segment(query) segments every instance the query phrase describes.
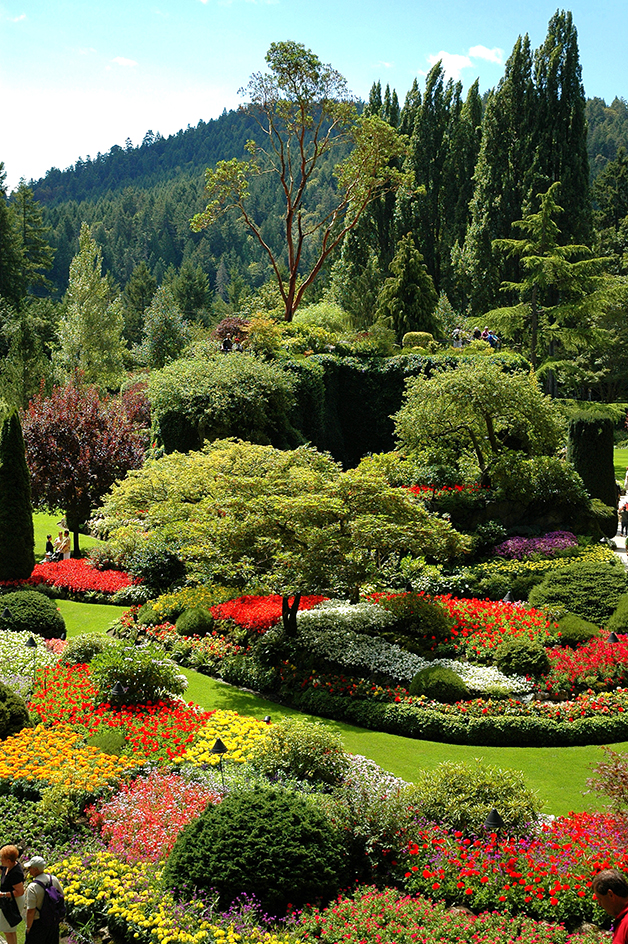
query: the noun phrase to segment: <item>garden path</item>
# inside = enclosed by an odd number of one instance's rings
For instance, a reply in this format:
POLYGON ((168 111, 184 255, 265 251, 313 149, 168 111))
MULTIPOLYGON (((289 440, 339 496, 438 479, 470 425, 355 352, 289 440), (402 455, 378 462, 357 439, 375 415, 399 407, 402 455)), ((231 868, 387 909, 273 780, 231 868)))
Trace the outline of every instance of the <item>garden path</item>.
POLYGON ((612 542, 615 546, 614 551, 624 566, 628 568, 628 554, 626 546, 626 538, 618 533, 615 537, 612 542))

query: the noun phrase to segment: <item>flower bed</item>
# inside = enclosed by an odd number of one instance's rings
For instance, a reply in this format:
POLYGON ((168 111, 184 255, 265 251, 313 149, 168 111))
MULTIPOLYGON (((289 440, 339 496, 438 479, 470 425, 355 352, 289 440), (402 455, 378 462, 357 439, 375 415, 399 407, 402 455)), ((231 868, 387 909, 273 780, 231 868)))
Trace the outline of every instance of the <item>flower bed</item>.
POLYGON ((25 793, 31 795, 50 785, 59 785, 68 790, 76 790, 91 794, 109 785, 116 784, 131 769, 137 767, 137 759, 110 756, 93 747, 79 745, 82 736, 69 726, 57 725, 52 729, 39 725, 33 729, 27 728, 0 743, 0 781, 5 792, 25 793))
POLYGON ((128 573, 112 570, 99 571, 89 560, 83 558, 36 564, 31 576, 23 581, 10 581, 0 582, 0 586, 10 587, 27 586, 45 586, 57 590, 64 590, 77 594, 95 591, 109 596, 133 584, 133 579, 128 573))
POLYGON ((514 536, 495 546, 492 553, 496 556, 508 559, 523 560, 533 555, 538 554, 552 557, 561 551, 578 545, 578 539, 573 533, 565 531, 549 532, 540 537, 533 537, 527 538, 519 536, 514 536))
POLYGON ((194 766, 209 765, 217 765, 220 759, 219 755, 210 753, 216 739, 221 739, 227 750, 222 758, 237 762, 244 762, 248 760, 251 752, 261 739, 266 738, 268 729, 266 724, 253 718, 240 716, 235 711, 217 710, 205 725, 200 729, 194 742, 182 756, 175 758, 175 762, 182 764, 190 764, 194 766))
POLYGON ((604 867, 625 870, 628 866, 624 827, 613 817, 601 814, 581 813, 559 818, 548 825, 541 826, 538 834, 522 839, 500 839, 494 834, 482 839, 470 839, 457 832, 453 835, 435 824, 427 824, 415 832, 405 859, 405 890, 413 894, 426 894, 448 903, 463 902, 475 910, 495 910, 512 914, 521 913, 544 920, 565 922, 572 927, 584 921, 603 922, 604 914, 591 898, 592 876, 604 867))
POLYGON ((21 632, 5 631, 0 633, 0 681, 6 684, 23 697, 26 697, 32 685, 34 674, 43 668, 54 666, 57 660, 55 649, 65 644, 60 640, 44 640, 40 635, 31 635, 36 644, 36 649, 27 648, 26 643, 31 636, 30 632, 21 632))
POLYGON ((90 678, 89 667, 85 665, 70 666, 58 665, 39 674, 34 695, 29 707, 46 725, 77 724, 84 726, 89 737, 107 728, 120 730, 126 738, 128 749, 143 760, 155 762, 167 762, 185 752, 199 730, 212 714, 179 700, 163 701, 153 704, 113 708, 106 703, 95 707, 94 702, 97 691, 90 678))
POLYGON ((493 913, 473 914, 450 912, 443 905, 425 899, 406 896, 390 888, 382 890, 367 887, 358 889, 353 897, 341 896, 326 909, 305 913, 301 918, 297 930, 305 941, 319 941, 323 944, 382 944, 393 940, 397 944, 439 944, 443 942, 475 942, 479 944, 587 944, 598 940, 597 936, 569 935, 561 925, 536 921, 524 915, 514 917, 493 913))
MULTIPOLYGON (((282 619, 282 597, 278 595, 261 596, 247 595, 216 605, 211 608, 212 615, 219 620, 232 620, 238 625, 246 629, 256 631, 264 631, 277 624, 282 619)), ((326 599, 322 596, 302 596, 299 605, 299 612, 309 610, 326 599)))
POLYGON ((87 810, 90 824, 99 830, 110 852, 129 863, 163 861, 172 848, 179 832, 188 823, 197 818, 209 803, 219 801, 221 795, 197 782, 190 782, 175 774, 154 770, 148 777, 140 777, 130 783, 122 785, 120 791, 112 798, 87 810))
POLYGON ((617 643, 609 643, 603 638, 595 638, 575 649, 565 648, 557 648, 547 651, 551 664, 551 672, 544 680, 545 689, 551 693, 563 692, 578 693, 591 689, 596 691, 611 690, 628 683, 628 636, 619 636, 617 643))

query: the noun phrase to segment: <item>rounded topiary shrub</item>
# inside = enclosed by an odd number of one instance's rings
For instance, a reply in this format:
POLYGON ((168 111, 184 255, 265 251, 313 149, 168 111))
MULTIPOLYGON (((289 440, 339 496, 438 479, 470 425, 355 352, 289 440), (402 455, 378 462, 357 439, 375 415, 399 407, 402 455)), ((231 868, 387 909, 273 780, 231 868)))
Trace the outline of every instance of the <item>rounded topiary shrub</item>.
POLYGON ((402 341, 403 348, 410 348, 417 347, 426 349, 429 351, 439 348, 438 347, 432 334, 428 332, 416 331, 412 331, 404 334, 402 341))
POLYGON ((136 620, 139 625, 150 625, 152 626, 159 625, 164 622, 164 619, 155 611, 151 602, 145 602, 140 608, 137 614, 136 620))
POLYGON ((443 825, 452 830, 460 830, 467 836, 486 836, 485 822, 492 809, 497 809, 505 824, 507 834, 525 833, 543 805, 537 794, 526 786, 524 775, 521 771, 499 768, 476 761, 471 763, 459 762, 443 762, 432 771, 422 770, 408 794, 408 799, 422 816, 429 820, 443 825))
POLYGON ((146 586, 159 593, 165 592, 184 579, 186 572, 185 564, 178 556, 165 548, 144 547, 136 550, 127 566, 128 572, 137 579, 142 581, 146 586))
POLYGON ((214 618, 208 609, 201 606, 195 606, 187 609, 179 616, 176 622, 176 629, 178 634, 182 636, 197 636, 201 637, 211 633, 214 628, 215 623, 214 618))
POLYGON ((628 592, 620 597, 616 608, 605 626, 608 633, 615 632, 617 635, 628 634, 628 592))
POLYGON ((285 717, 269 727, 267 737, 261 739, 252 752, 250 761, 255 768, 271 779, 281 775, 307 781, 328 784, 336 784, 342 781, 349 767, 349 759, 343 748, 341 736, 331 731, 327 725, 297 717, 285 717))
POLYGON ((30 723, 29 712, 23 699, 5 684, 0 682, 0 739, 4 739, 19 732, 30 723))
POLYGON ((378 630, 377 634, 389 642, 394 643, 409 651, 419 654, 434 649, 449 637, 454 622, 441 605, 418 593, 407 593, 399 595, 379 598, 378 603, 394 617, 393 625, 382 630, 378 630))
POLYGON ((0 611, 8 610, 10 615, 5 618, 0 615, 0 631, 7 630, 33 633, 46 639, 59 638, 64 639, 66 635, 66 629, 65 622, 55 603, 43 594, 34 590, 21 590, 1 595, 0 600, 0 611))
POLYGON ((151 703, 170 696, 183 694, 187 686, 187 679, 180 672, 177 665, 169 659, 161 648, 153 644, 138 646, 124 644, 109 646, 93 658, 90 668, 91 677, 99 691, 98 700, 102 703, 106 702, 115 705, 130 705, 151 703), (113 690, 118 682, 119 686, 115 694, 113 690))
POLYGON ((495 653, 495 664, 505 674, 510 675, 531 676, 535 678, 540 678, 550 670, 550 662, 547 653, 543 646, 527 638, 515 638, 504 641, 497 649, 495 653))
POLYGON ((562 605, 571 612, 596 625, 604 625, 617 606, 621 596, 627 589, 626 571, 622 564, 585 562, 578 562, 547 574, 542 583, 532 589, 529 596, 529 602, 533 607, 562 605))
POLYGON ((69 665, 73 665, 90 663, 95 656, 103 651, 108 646, 116 643, 109 637, 101 634, 86 634, 71 638, 67 643, 60 658, 60 662, 69 665))
POLYGON ((284 914, 289 903, 297 907, 333 896, 344 878, 345 848, 340 833, 309 798, 289 791, 259 787, 228 795, 218 806, 211 805, 179 834, 165 867, 163 879, 164 886, 184 895, 195 889, 203 891, 216 890, 220 907, 225 908, 240 895, 256 896, 265 911, 275 916, 284 914))
POLYGON ((464 681, 451 669, 436 666, 426 668, 416 674, 412 680, 409 690, 411 695, 423 695, 430 699, 452 704, 458 701, 470 699, 471 695, 464 681))
MULTIPOLYGON (((598 626, 572 613, 567 612, 558 622, 559 637, 561 645, 573 648, 586 643, 592 639, 600 635, 600 630, 598 626)), ((625 595, 625 596, 628 603, 628 595, 625 595)))

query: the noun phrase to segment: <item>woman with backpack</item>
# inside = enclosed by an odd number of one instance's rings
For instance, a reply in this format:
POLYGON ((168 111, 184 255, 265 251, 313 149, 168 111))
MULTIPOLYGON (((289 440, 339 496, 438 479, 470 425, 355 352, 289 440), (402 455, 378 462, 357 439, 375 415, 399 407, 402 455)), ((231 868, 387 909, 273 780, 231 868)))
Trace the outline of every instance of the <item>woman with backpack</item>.
POLYGON ((17 944, 17 926, 22 920, 22 914, 24 906, 24 873, 18 861, 19 851, 15 845, 5 845, 0 850, 0 930, 6 939, 7 944, 17 944))

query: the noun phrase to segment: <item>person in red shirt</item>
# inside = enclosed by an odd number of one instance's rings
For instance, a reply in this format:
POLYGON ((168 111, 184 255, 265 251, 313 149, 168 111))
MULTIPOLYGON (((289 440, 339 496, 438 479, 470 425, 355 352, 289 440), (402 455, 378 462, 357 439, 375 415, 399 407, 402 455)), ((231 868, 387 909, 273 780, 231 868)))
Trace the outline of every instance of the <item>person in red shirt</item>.
POLYGON ((600 905, 613 919, 613 944, 628 944, 628 882, 622 873, 614 869, 600 871, 593 880, 593 890, 595 898, 600 905))

